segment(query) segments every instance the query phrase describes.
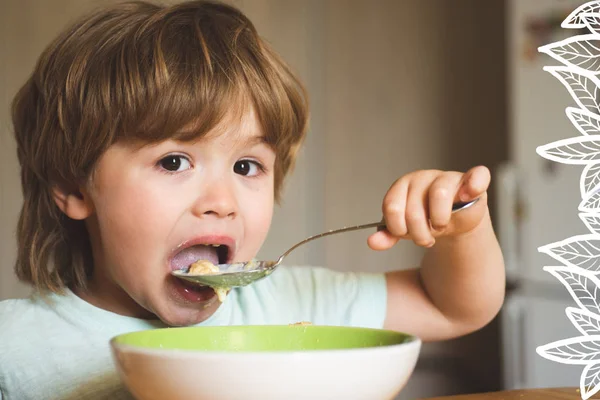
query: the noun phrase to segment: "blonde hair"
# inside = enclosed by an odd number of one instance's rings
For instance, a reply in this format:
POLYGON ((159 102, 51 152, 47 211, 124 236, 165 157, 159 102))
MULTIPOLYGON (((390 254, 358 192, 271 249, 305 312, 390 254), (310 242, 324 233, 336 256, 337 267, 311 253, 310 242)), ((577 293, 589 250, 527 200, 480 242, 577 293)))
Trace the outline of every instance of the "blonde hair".
POLYGON ((166 7, 140 1, 119 4, 95 12, 80 20, 56 38, 42 54, 31 76, 15 97, 11 109, 20 167, 24 201, 18 224, 18 255, 15 269, 18 278, 39 288, 59 292, 66 286, 83 287, 93 268, 89 237, 83 222, 70 219, 62 213, 53 200, 52 189, 55 185, 79 185, 89 178, 99 157, 115 142, 121 140, 161 141, 170 138, 192 140, 210 131, 230 112, 233 103, 245 98, 251 101, 268 144, 272 146, 276 154, 274 177, 276 201, 280 200, 281 187, 294 162, 307 128, 308 106, 304 87, 290 69, 258 35, 254 26, 238 9, 221 3, 205 1, 191 1, 166 7))

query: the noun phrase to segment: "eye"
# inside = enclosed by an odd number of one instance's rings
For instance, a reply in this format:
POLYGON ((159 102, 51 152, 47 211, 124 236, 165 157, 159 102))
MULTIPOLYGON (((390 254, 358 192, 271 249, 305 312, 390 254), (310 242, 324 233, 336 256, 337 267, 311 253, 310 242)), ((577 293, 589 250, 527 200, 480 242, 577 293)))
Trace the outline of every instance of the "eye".
POLYGON ((180 172, 191 168, 191 164, 188 158, 184 156, 180 155, 170 155, 163 158, 158 162, 158 166, 166 171, 171 172, 180 172))
POLYGON ((253 177, 258 175, 262 172, 264 172, 264 169, 261 164, 255 161, 249 160, 240 160, 235 163, 233 168, 235 173, 240 175, 253 177))

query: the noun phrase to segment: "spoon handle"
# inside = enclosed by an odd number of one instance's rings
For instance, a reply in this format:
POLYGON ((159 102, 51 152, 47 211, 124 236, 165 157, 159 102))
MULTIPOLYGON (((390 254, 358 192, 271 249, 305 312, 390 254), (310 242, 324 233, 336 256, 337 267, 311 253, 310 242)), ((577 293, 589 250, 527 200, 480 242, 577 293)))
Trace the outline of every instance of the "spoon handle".
MULTIPOLYGON (((326 236, 334 234, 358 230, 372 228, 376 227, 378 231, 386 228, 386 224, 382 221, 375 222, 332 230, 319 234, 309 237, 300 242, 296 244, 281 255, 277 263, 278 264, 290 253, 298 247, 310 241, 326 236)), ((452 209, 452 213, 469 207, 475 203, 479 200, 479 197, 469 202, 461 202, 453 204, 452 209)))

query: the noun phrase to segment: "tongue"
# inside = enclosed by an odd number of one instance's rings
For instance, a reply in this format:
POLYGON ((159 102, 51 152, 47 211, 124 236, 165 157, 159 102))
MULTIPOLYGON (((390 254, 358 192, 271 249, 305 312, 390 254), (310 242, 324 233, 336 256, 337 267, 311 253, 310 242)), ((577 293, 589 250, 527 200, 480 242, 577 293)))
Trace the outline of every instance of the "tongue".
POLYGON ((219 263, 216 247, 203 245, 197 245, 185 249, 175 255, 171 261, 171 269, 181 269, 189 267, 193 263, 199 260, 207 260, 216 265, 219 263))

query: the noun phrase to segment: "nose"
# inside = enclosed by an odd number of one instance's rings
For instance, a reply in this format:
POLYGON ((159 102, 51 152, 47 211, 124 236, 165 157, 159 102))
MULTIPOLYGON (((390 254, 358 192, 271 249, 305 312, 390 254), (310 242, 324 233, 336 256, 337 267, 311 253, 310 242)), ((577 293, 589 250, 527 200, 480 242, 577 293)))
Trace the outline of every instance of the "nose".
POLYGON ((210 216, 220 218, 232 218, 238 213, 238 203, 232 183, 224 179, 219 180, 213 180, 210 184, 204 185, 199 196, 194 203, 192 212, 196 217, 203 218, 210 216))

